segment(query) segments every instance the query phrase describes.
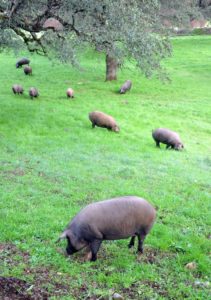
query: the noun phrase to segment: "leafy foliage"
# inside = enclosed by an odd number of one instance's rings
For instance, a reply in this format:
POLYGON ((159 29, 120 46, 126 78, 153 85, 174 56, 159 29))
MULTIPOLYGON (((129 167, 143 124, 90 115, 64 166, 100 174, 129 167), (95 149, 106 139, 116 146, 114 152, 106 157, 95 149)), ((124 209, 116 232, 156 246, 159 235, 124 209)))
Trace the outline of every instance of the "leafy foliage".
POLYGON ((180 20, 192 6, 189 1, 182 1, 132 0, 120 0, 116 1, 106 0, 101 1, 95 0, 84 0, 80 1, 74 0, 69 1, 46 0, 30 1, 26 0, 20 1, 7 1, 8 4, 0 0, 0 6, 1 18, 0 20, 1 28, 6 29, 11 28, 19 35, 22 33, 22 37, 30 50, 35 49, 56 56, 63 61, 71 61, 74 65, 76 62, 76 53, 79 48, 83 47, 85 42, 92 46, 96 49, 104 52, 110 56, 116 58, 121 64, 127 58, 135 60, 137 65, 143 72, 147 76, 151 76, 155 71, 162 72, 161 60, 171 54, 171 48, 166 29, 162 24, 161 9, 164 5, 168 10, 173 7, 180 15, 180 20), (43 26, 46 20, 52 17, 61 23, 63 30, 58 30, 54 27, 48 27, 48 33, 39 38, 34 34, 44 30, 43 26), (23 29, 31 33, 30 40, 19 30, 23 29), (33 47, 30 46, 33 40, 33 47))
POLYGON ((17 35, 16 34, 13 30, 8 28, 9 29, 1 30, 0 31, 0 51, 7 50, 9 48, 13 49, 16 53, 21 49, 24 47, 23 40, 17 35))
POLYGON ((188 27, 190 24, 190 20, 193 18, 201 17, 199 3, 197 0, 182 0, 184 1, 178 0, 161 0, 160 3, 161 3, 161 7, 160 14, 163 19, 168 19, 166 20, 170 21, 173 26, 184 27, 188 27))

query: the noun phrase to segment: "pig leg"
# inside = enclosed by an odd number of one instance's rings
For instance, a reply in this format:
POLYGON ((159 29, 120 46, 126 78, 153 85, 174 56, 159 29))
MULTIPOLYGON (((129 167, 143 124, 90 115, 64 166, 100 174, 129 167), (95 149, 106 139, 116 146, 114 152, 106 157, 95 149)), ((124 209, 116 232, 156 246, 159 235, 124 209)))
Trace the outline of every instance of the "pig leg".
POLYGON ((132 236, 129 244, 128 247, 129 248, 133 247, 135 242, 135 236, 132 236))
POLYGON ((91 261, 96 261, 97 259, 97 253, 99 249, 102 242, 102 240, 96 239, 95 240, 94 239, 92 243, 91 241, 90 248, 92 255, 91 261))
POLYGON ((143 253, 143 243, 146 236, 146 234, 144 230, 142 230, 140 234, 138 236, 138 252, 143 253))
POLYGON ((166 145, 166 149, 170 148, 171 146, 172 145, 168 144, 166 145))
POLYGON ((156 141, 156 147, 159 147, 160 149, 160 142, 158 141, 156 141))
POLYGON ((92 123, 92 128, 95 128, 95 123, 92 123))

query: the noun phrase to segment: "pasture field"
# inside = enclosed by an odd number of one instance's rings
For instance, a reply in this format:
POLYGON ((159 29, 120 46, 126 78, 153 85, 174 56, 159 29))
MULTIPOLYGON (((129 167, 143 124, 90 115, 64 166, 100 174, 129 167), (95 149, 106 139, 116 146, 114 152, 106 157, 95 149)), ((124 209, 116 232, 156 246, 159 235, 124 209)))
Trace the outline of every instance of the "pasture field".
POLYGON ((129 63, 118 73, 118 82, 105 82, 105 66, 103 54, 86 51, 82 59, 80 70, 56 63, 52 64, 47 58, 36 55, 23 54, 30 58, 34 76, 25 76, 22 69, 15 69, 16 57, 11 53, 0 53, 0 272, 0 298, 7 294, 12 299, 110 299, 115 291, 127 299, 209 299, 211 287, 210 279, 211 197, 211 36, 176 37, 173 41, 173 56, 164 62, 172 80, 170 84, 164 84, 155 79, 147 80, 129 63), (98 254, 97 263, 83 262, 84 253, 80 252, 68 258, 63 253, 66 246, 66 240, 56 245, 55 242, 72 217, 84 206, 92 202, 124 195, 137 195, 150 201, 157 209, 157 220, 145 243, 145 253, 137 258, 136 248, 128 250, 128 240, 104 242, 98 254), (165 127, 178 131, 186 148, 181 152, 156 148, 151 136, 152 128, 165 127), (94 110, 100 110, 114 116, 121 129, 119 135, 101 128, 92 129, 87 113, 94 110), (131 79, 133 83, 131 91, 124 95, 117 94, 118 89, 126 79, 131 79), (15 82, 23 85, 26 93, 22 96, 14 95, 10 89, 15 82), (32 86, 37 87, 40 93, 38 100, 33 101, 29 99, 28 90, 32 86), (75 91, 75 100, 67 100, 65 93, 67 87, 72 87, 75 91), (186 263, 195 262, 196 268, 187 270, 186 263))

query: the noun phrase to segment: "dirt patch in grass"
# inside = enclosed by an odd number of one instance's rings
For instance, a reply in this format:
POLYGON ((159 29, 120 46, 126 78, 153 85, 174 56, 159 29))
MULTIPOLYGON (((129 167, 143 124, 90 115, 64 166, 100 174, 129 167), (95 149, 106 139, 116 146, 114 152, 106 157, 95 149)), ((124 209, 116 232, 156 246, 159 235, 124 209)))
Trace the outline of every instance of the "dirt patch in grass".
POLYGON ((48 299, 48 292, 44 291, 38 287, 35 288, 35 286, 28 283, 24 280, 12 277, 0 277, 0 299, 9 300, 11 299, 16 300, 30 300, 37 299, 37 300, 41 299, 43 300, 48 299))
POLYGON ((142 285, 148 286, 155 292, 161 296, 166 297, 168 296, 168 292, 162 285, 157 282, 153 281, 146 280, 142 282, 142 285))
POLYGON ((18 168, 10 170, 7 170, 1 171, 1 174, 3 177, 10 178, 18 176, 24 176, 26 173, 26 171, 22 169, 18 168))
POLYGON ((29 257, 29 256, 28 252, 19 250, 14 244, 8 243, 4 243, 6 244, 0 244, 0 260, 9 266, 10 270, 13 267, 18 265, 20 261, 20 260, 25 263, 28 263, 29 257))
POLYGON ((70 288, 68 283, 71 280, 66 275, 56 271, 49 267, 31 267, 29 263, 29 259, 30 257, 28 253, 20 250, 13 244, 0 244, 0 261, 9 268, 7 269, 11 271, 14 267, 18 267, 19 263, 24 263, 26 265, 23 271, 23 278, 7 277, 0 276, 0 299, 8 300, 12 299, 16 300, 35 300, 43 299, 42 300, 48 299, 52 296, 58 296, 70 294, 70 288), (29 275, 30 280, 26 279, 29 275))
POLYGON ((60 276, 59 275, 60 279, 58 279, 58 274, 55 272, 50 272, 46 269, 35 268, 37 269, 25 270, 25 275, 31 274, 35 278, 31 281, 21 279, 12 277, 0 277, 0 298, 5 300, 10 299, 48 299, 52 296, 56 296, 58 297, 63 295, 67 295, 70 293, 69 286, 55 281, 65 281, 64 277, 60 276))
POLYGON ((177 255, 174 253, 165 251, 161 251, 161 250, 148 247, 145 247, 144 250, 144 254, 139 255, 137 259, 140 262, 152 264, 157 264, 159 265, 162 261, 163 259, 167 260, 166 259, 175 257, 177 255))
POLYGON ((35 268, 25 268, 24 270, 24 274, 27 275, 32 275, 33 277, 34 284, 35 288, 38 287, 42 287, 42 292, 46 292, 49 296, 56 295, 64 295, 69 293, 69 290, 68 279, 70 283, 70 278, 69 278, 64 274, 59 272, 55 272, 53 269, 45 267, 37 267, 35 268))
MULTIPOLYGON (((64 296, 70 296, 74 299, 98 300, 96 299, 106 300, 110 299, 109 295, 103 296, 92 294, 90 287, 85 278, 81 284, 77 284, 70 287, 70 283, 74 282, 75 278, 69 276, 64 273, 59 272, 48 266, 44 266, 34 267, 30 266, 30 254, 26 251, 22 251, 13 244, 8 244, 0 244, 0 270, 1 268, 1 263, 8 270, 12 270, 21 264, 21 278, 12 277, 12 273, 8 272, 8 277, 0 276, 0 299, 7 300, 41 300, 50 299, 52 296, 58 299, 64 296)), ((151 281, 147 279, 134 282, 128 287, 119 288, 118 292, 126 299, 150 299, 158 296, 165 298, 169 298, 169 292, 165 283, 165 280, 162 282, 151 281)), ((140 263, 154 264, 158 265, 162 264, 163 260, 170 259, 177 254, 163 251, 145 246, 144 253, 137 258, 140 263)), ((89 252, 85 249, 75 256, 74 260, 78 261, 78 263, 84 263, 84 255, 89 252)), ((104 260, 107 258, 107 253, 106 249, 102 249, 99 254, 99 259, 104 260)), ((101 271, 108 275, 110 275, 113 271, 113 267, 107 269, 103 268, 101 271)), ((96 269, 98 264, 93 264, 91 269, 96 269)), ((99 287, 96 283, 92 283, 94 289, 99 287)), ((100 286, 100 288, 106 289, 106 286, 100 286)), ((107 294, 111 294, 109 290, 107 294)))
POLYGON ((157 282, 153 281, 145 280, 146 281, 137 282, 133 283, 129 288, 123 288, 120 293, 124 298, 125 299, 149 299, 154 298, 153 295, 158 295, 164 297, 168 297, 168 291, 157 282), (150 295, 145 294, 150 291, 149 290, 150 287, 151 291, 150 295))

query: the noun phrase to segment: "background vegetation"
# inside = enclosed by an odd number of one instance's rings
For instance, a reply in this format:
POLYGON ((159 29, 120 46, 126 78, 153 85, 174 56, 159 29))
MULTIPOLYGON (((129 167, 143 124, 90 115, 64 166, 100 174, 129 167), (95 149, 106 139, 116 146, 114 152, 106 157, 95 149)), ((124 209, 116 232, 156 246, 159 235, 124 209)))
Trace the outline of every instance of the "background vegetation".
POLYGON ((171 84, 164 85, 156 80, 148 80, 141 76, 132 63, 119 73, 119 80, 115 82, 104 82, 104 55, 87 51, 82 58, 83 70, 79 71, 66 65, 53 64, 43 57, 35 55, 30 56, 33 76, 25 76, 22 69, 15 69, 16 58, 12 54, 0 53, 0 70, 0 173, 0 275, 20 278, 32 283, 27 293, 33 294, 37 284, 53 299, 105 299, 115 291, 130 299, 208 299, 210 267, 209 260, 210 231, 211 161, 210 153, 211 147, 210 133, 211 105, 210 74, 211 70, 210 49, 211 37, 207 36, 174 38, 173 43, 173 58, 164 61, 172 80, 171 84), (55 241, 71 218, 88 203, 121 195, 137 195, 148 199, 158 210, 157 221, 146 241, 145 254, 138 259, 134 250, 127 250, 127 241, 104 242, 101 249, 96 263, 82 262, 83 253, 67 258, 60 252, 65 248, 66 242, 56 245, 55 241), (179 132, 186 149, 180 152, 156 148, 151 136, 151 130, 157 127, 166 127, 179 132), (87 114, 93 110, 100 110, 114 116, 121 129, 119 135, 100 128, 92 129, 87 114), (117 93, 120 86, 127 79, 131 79, 133 84, 131 92, 122 96, 117 93), (12 95, 11 86, 15 83, 22 83, 25 89, 25 96, 12 95), (28 89, 32 86, 38 87, 40 94, 39 100, 31 101, 28 96, 28 89), (65 92, 69 86, 74 88, 76 98, 72 101, 66 99, 65 92), (198 266, 193 270, 189 270, 184 267, 188 262, 195 262, 198 266))

